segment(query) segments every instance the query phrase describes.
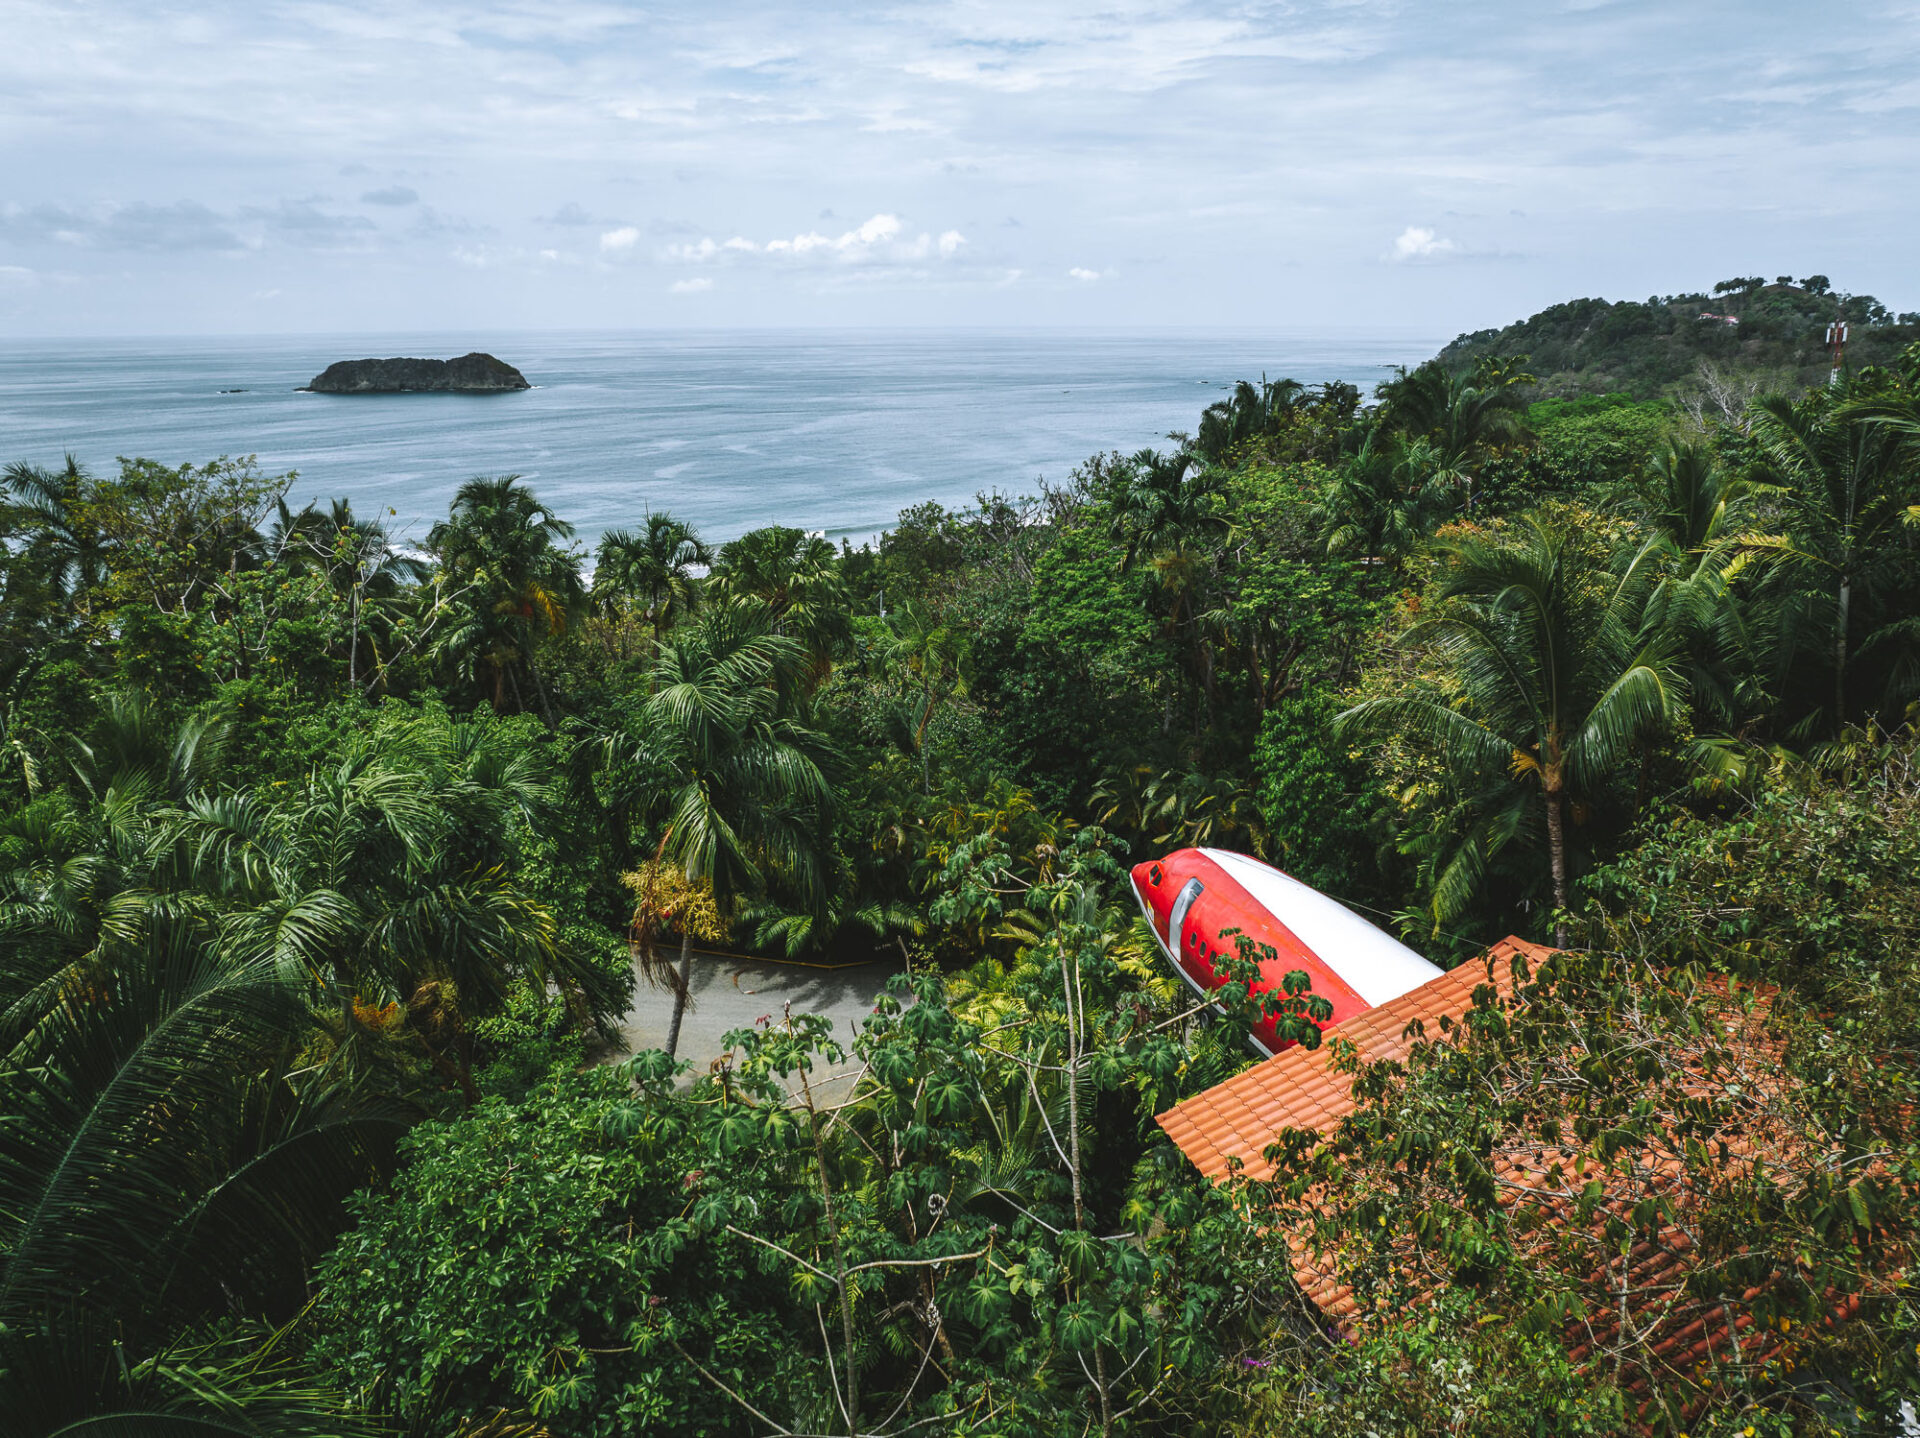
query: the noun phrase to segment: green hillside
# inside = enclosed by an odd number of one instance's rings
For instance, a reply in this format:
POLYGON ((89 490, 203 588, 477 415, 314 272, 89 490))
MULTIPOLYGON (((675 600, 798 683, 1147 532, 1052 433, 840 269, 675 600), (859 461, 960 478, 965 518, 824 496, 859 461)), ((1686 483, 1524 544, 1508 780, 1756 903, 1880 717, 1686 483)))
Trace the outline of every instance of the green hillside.
POLYGON ((1673 393, 1698 380, 1704 363, 1725 374, 1761 375, 1785 388, 1823 381, 1829 367, 1826 328, 1837 319, 1850 325, 1846 359, 1849 368, 1888 364, 1904 347, 1920 339, 1920 313, 1894 314, 1875 297, 1834 291, 1825 275, 1793 281, 1783 277, 1769 284, 1758 276, 1722 281, 1709 293, 1652 296, 1643 302, 1582 298, 1558 304, 1509 326, 1460 335, 1438 357, 1448 369, 1461 369, 1493 356, 1525 354, 1546 395, 1625 392, 1644 399, 1673 393))

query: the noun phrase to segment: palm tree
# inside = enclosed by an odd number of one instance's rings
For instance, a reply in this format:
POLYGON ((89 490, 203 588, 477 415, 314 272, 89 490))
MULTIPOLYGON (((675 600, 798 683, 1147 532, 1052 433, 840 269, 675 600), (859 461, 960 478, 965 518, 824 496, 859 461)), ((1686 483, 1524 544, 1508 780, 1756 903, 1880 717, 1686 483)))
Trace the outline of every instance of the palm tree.
POLYGON ((1638 547, 1620 552, 1623 593, 1638 587, 1644 598, 1643 628, 1668 632, 1686 662, 1690 693, 1732 729, 1767 702, 1759 681, 1760 659, 1747 604, 1733 586, 1736 575, 1766 546, 1750 532, 1757 498, 1770 490, 1735 473, 1698 440, 1668 439, 1657 447, 1639 478, 1621 490, 1619 498, 1644 537, 1638 547))
POLYGON ((216 930, 224 952, 261 958, 310 984, 342 1016, 341 1039, 350 1049, 360 1030, 348 1017, 356 1004, 405 1006, 406 1014, 381 1041, 416 1047, 444 1080, 473 1095, 465 1051, 468 1020, 498 1008, 518 976, 584 996, 596 1018, 625 1004, 594 965, 556 943, 553 918, 513 882, 513 828, 538 817, 547 797, 541 756, 496 734, 434 714, 387 719, 276 801, 220 784, 224 731, 192 720, 167 733, 141 701, 119 698, 76 764, 89 806, 23 810, 0 832, 0 932, 39 952, 42 963, 108 962, 116 943, 130 942, 170 915, 195 914, 216 930))
POLYGON ((1466 510, 1472 511, 1472 487, 1486 461, 1502 447, 1526 442, 1531 438, 1522 420, 1525 389, 1535 381, 1516 358, 1492 358, 1469 370, 1452 374, 1433 360, 1379 386, 1384 422, 1413 440, 1425 439, 1431 447, 1434 481, 1453 485, 1463 493, 1466 510))
POLYGON ((643 605, 657 644, 663 633, 694 610, 699 598, 697 570, 712 566, 713 554, 690 526, 665 513, 648 514, 645 532, 638 534, 622 529, 607 531, 598 547, 593 578, 593 597, 605 613, 619 600, 643 605))
POLYGON ((344 1195, 391 1165, 393 1143, 415 1114, 311 1063, 315 987, 307 974, 224 921, 223 889, 180 881, 194 860, 174 835, 178 814, 216 792, 224 735, 218 726, 192 723, 168 734, 139 701, 112 702, 98 735, 77 753, 83 803, 58 795, 11 816, 0 829, 0 1112, 0 1270, 0 1408, 20 1431, 68 1431, 111 1414, 145 1431, 333 1433, 355 1429, 305 1375, 250 1351, 305 1298, 307 1272, 339 1227, 344 1195), (252 1322, 254 1338, 181 1346, 188 1330, 240 1316, 252 1322))
POLYGON ((1624 496, 1642 527, 1664 538, 1673 552, 1698 555, 1743 533, 1752 517, 1753 502, 1763 488, 1724 466, 1706 443, 1697 440, 1663 439, 1649 459, 1642 478, 1624 496))
MULTIPOLYGON (((824 740, 806 725, 800 704, 809 676, 809 653, 796 637, 771 631, 765 619, 735 608, 712 613, 661 649, 653 670, 653 694, 647 706, 648 736, 678 776, 664 800, 665 833, 661 857, 680 866, 690 882, 708 884, 723 917, 738 896, 776 877, 807 906, 825 911, 833 794, 822 767, 829 756, 824 740)), ((691 927, 684 926, 666 1051, 676 1053, 691 977, 691 927)))
POLYGON ((832 656, 851 634, 851 603, 831 544, 825 538, 788 527, 772 526, 748 533, 722 547, 716 559, 711 583, 716 595, 726 603, 762 606, 770 618, 772 633, 796 638, 810 655, 814 681, 822 679, 831 667, 832 656))
MULTIPOLYGON (((1788 598, 1785 617, 1788 638, 1805 629, 1824 632, 1835 734, 1848 724, 1849 680, 1853 661, 1867 645, 1888 643, 1914 612, 1909 597, 1920 573, 1906 528, 1914 501, 1920 498, 1920 467, 1908 462, 1903 434, 1872 410, 1858 411, 1835 405, 1825 391, 1817 391, 1798 402, 1776 395, 1756 400, 1754 432, 1765 453, 1768 477, 1776 484, 1789 520, 1789 543, 1776 548, 1802 582, 1788 598)), ((1794 646, 1782 645, 1784 659, 1794 646)))
POLYGON ((482 670, 491 674, 494 707, 503 711, 508 686, 519 696, 518 671, 526 669, 550 724, 555 719, 533 654, 537 638, 561 634, 584 598, 575 553, 561 546, 574 532, 512 475, 468 480, 456 493, 447 520, 434 524, 426 540, 443 570, 474 592, 465 621, 449 630, 437 647, 439 657, 478 680, 482 670))
MULTIPOLYGON (((325 518, 311 502, 298 512, 293 511, 282 496, 276 503, 276 519, 264 538, 263 553, 266 561, 297 573, 302 573, 323 568, 332 548, 325 518)), ((347 502, 336 499, 336 507, 347 502)))
POLYGON ((84 517, 83 508, 91 477, 70 453, 59 471, 23 462, 10 463, 0 475, 0 492, 10 496, 6 505, 15 526, 24 532, 28 547, 39 552, 61 596, 68 604, 83 605, 88 592, 104 583, 108 575, 108 546, 84 517))
POLYGON ((1129 568, 1140 554, 1152 552, 1168 541, 1218 524, 1210 504, 1219 484, 1216 474, 1200 469, 1197 456, 1187 448, 1166 453, 1144 448, 1132 456, 1121 469, 1109 503, 1115 539, 1123 544, 1122 568, 1129 568))
POLYGON ((14 1120, 0 1136, 0 1311, 70 1304, 118 1309, 134 1288, 159 1305, 189 1293, 218 1307, 220 1289, 255 1276, 269 1281, 248 1285, 259 1296, 299 1300, 301 1284, 277 1265, 270 1236, 245 1223, 234 1233, 213 1232, 213 1211, 226 1206, 234 1218, 273 1196, 258 1185, 264 1121, 303 1128, 330 1096, 289 1085, 287 1043, 309 1024, 305 984, 263 956, 234 954, 193 919, 161 919, 137 941, 113 943, 110 963, 89 956, 46 972, 9 971, 9 1001, 0 1022, 0 1075, 14 1120), (208 1180, 217 1169, 250 1165, 226 1190, 208 1180), (229 1252, 216 1264, 195 1252, 225 1245, 229 1252))
POLYGON ((1432 532, 1453 506, 1443 479, 1445 462, 1429 440, 1404 441, 1378 425, 1368 432, 1358 452, 1336 471, 1319 508, 1329 554, 1349 554, 1396 571, 1405 557, 1432 532))
POLYGON ((221 1326, 209 1333, 177 1334, 151 1349, 130 1340, 126 1330, 90 1315, 61 1314, 43 1323, 0 1330, 0 1406, 9 1418, 9 1433, 24 1438, 74 1438, 79 1435, 134 1432, 183 1438, 363 1438, 392 1431, 370 1419, 343 1386, 289 1354, 280 1334, 257 1323, 236 1325, 225 1314, 215 1317, 221 1326))
POLYGON ((80 642, 92 612, 94 592, 109 579, 108 547, 87 515, 86 500, 92 480, 71 454, 58 471, 15 462, 0 472, 0 739, 19 757, 31 788, 35 781, 33 759, 13 730, 14 697, 23 693, 35 674, 68 653, 80 642))
POLYGON ((498 569, 514 577, 543 578, 556 567, 554 560, 559 545, 573 535, 573 527, 555 516, 514 474, 492 478, 477 477, 464 483, 453 498, 448 519, 435 524, 428 533, 428 544, 445 566, 464 571, 498 569))
POLYGON ((81 649, 92 614, 94 593, 109 577, 106 546, 87 516, 85 504, 91 480, 71 454, 60 471, 16 461, 0 472, 0 744, 18 765, 30 791, 39 787, 42 764, 17 727, 14 717, 36 674, 81 649))
MULTIPOLYGON (((77 1432, 85 1418, 117 1412, 126 1431, 327 1434, 359 1431, 308 1375, 256 1348, 306 1300, 308 1272, 341 1225, 344 1195, 390 1167, 394 1141, 421 1109, 393 1098, 401 1051, 416 1045, 447 1082, 473 1092, 459 1045, 465 1018, 497 1008, 514 978, 571 991, 605 987, 598 966, 555 945, 552 919, 514 886, 512 832, 546 803, 540 756, 490 730, 437 715, 388 717, 281 800, 222 785, 223 728, 193 721, 169 730, 140 699, 120 696, 75 758, 76 794, 57 793, 0 821, 0 1113, 0 1399, 9 1431, 77 1432), (237 1319, 251 1326, 211 1338, 190 1335, 237 1319)), ((588 993, 599 1013, 626 1007, 625 994, 588 993)))
MULTIPOLYGON (((297 573, 317 573, 325 576, 336 592, 345 591, 349 609, 348 683, 358 688, 363 624, 369 610, 383 621, 381 628, 390 632, 394 618, 394 601, 408 588, 422 583, 430 571, 426 563, 397 549, 382 522, 355 517, 349 499, 333 499, 324 515, 311 504, 295 515, 282 499, 278 504, 279 516, 266 539, 267 559, 297 573)), ((380 651, 377 639, 371 657, 377 669, 380 651)))
POLYGON ((1248 381, 1238 381, 1229 399, 1210 404, 1203 413, 1191 449, 1209 465, 1218 467, 1231 463, 1252 441, 1277 432, 1299 410, 1307 392, 1305 385, 1291 379, 1268 381, 1264 375, 1258 388, 1248 381))
POLYGON ((75 741, 71 764, 80 789, 77 796, 58 791, 0 821, 0 954, 10 950, 24 970, 49 969, 76 962, 110 963, 114 944, 136 942, 146 933, 153 914, 179 909, 189 898, 167 892, 156 871, 164 857, 163 825, 178 805, 209 791, 222 775, 228 735, 225 725, 199 717, 168 731, 143 698, 123 693, 110 697, 91 742, 75 741))
MULTIPOLYGON (((181 884, 219 897, 227 942, 269 955, 286 970, 308 974, 346 1016, 357 1002, 405 1007, 393 1038, 417 1046, 437 1074, 475 1100, 469 1055, 471 1020, 498 1009, 518 977, 582 998, 597 1017, 621 1006, 592 962, 557 942, 555 919, 514 880, 513 828, 539 816, 546 802, 546 774, 540 756, 486 729, 430 715, 387 723, 349 746, 336 764, 314 771, 284 802, 269 806, 250 793, 222 792, 191 797, 167 832, 181 884)), ((351 1040, 358 1030, 343 1017, 342 1033, 351 1040)))
MULTIPOLYGON (((1554 904, 1563 912, 1569 903, 1568 808, 1598 795, 1631 747, 1668 728, 1683 712, 1685 685, 1669 635, 1644 632, 1639 595, 1564 531, 1530 519, 1518 542, 1503 544, 1470 537, 1440 545, 1446 564, 1439 595, 1450 611, 1410 628, 1403 642, 1426 647, 1442 674, 1439 687, 1366 700, 1337 717, 1337 735, 1409 735, 1433 745, 1456 785, 1476 796, 1480 819, 1434 885, 1435 928, 1461 910, 1492 853, 1526 828, 1526 811, 1537 802, 1544 819, 1554 904)), ((1564 926, 1556 924, 1556 943, 1565 943, 1564 926)))
POLYGON ((204 924, 185 916, 161 920, 132 941, 113 941, 109 959, 89 955, 53 967, 22 966, 15 948, 0 980, 0 1102, 10 1119, 0 1130, 0 1400, 10 1431, 76 1432, 90 1420, 129 1431, 341 1433, 340 1402, 270 1378, 273 1365, 207 1364, 194 1377, 171 1369, 166 1357, 195 1326, 243 1315, 259 1327, 299 1311, 308 1271, 338 1230, 345 1195, 391 1167, 393 1147, 412 1115, 302 1069, 300 1037, 311 1025, 305 984, 265 957, 231 955, 204 924))
POLYGON ((909 599, 891 614, 876 653, 881 668, 893 676, 912 696, 905 718, 904 748, 920 756, 923 773, 923 792, 931 793, 930 756, 926 746, 929 728, 942 701, 967 694, 971 673, 971 640, 964 631, 938 617, 922 600, 909 599))

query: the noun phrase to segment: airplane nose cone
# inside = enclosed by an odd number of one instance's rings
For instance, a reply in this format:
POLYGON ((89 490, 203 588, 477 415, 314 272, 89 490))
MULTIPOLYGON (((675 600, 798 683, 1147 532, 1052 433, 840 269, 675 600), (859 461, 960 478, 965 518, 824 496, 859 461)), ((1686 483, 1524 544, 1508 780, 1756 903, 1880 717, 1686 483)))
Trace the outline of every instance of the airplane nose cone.
POLYGON ((1147 861, 1134 866, 1130 873, 1130 882, 1141 905, 1156 923, 1163 926, 1171 901, 1171 895, 1164 867, 1161 861, 1147 861))

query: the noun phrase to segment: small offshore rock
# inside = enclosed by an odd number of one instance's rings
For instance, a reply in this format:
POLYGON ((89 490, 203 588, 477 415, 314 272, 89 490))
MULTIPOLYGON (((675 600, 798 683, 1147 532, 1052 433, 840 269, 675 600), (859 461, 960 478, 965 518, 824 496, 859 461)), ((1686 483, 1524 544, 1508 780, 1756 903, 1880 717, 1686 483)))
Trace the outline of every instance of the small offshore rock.
POLYGON ((530 389, 530 385, 520 371, 489 354, 473 352, 451 360, 408 358, 367 359, 334 362, 305 388, 310 392, 334 394, 429 392, 488 393, 530 389))

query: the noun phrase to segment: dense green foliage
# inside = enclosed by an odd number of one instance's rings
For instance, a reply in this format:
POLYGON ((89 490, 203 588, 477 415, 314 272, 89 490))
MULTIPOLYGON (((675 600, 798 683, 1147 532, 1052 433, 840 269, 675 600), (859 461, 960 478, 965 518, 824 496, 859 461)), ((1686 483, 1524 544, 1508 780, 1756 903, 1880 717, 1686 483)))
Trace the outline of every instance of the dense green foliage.
POLYGON ((1848 324, 1847 364, 1855 368, 1892 364, 1904 347, 1920 339, 1920 313, 1892 313, 1872 296, 1835 293, 1823 275, 1795 280, 1783 277, 1770 283, 1757 277, 1722 282, 1706 293, 1653 296, 1643 302, 1590 298, 1561 303, 1509 326, 1461 335, 1443 350, 1440 359, 1450 367, 1468 366, 1488 356, 1527 354, 1547 394, 1563 396, 1625 391, 1640 399, 1693 393, 1716 405, 1725 403, 1730 388, 1753 394, 1754 384, 1798 388, 1824 382, 1831 363, 1827 326, 1841 320, 1848 324))
POLYGON ((1839 306, 1881 350, 1838 385, 1692 403, 1654 398, 1709 352, 1668 303, 1660 355, 1544 323, 1531 356, 1485 337, 1379 387, 1241 384, 1169 450, 1094 456, 1060 489, 914 510, 861 550, 773 526, 713 547, 668 515, 642 515, 586 553, 568 524, 514 477, 472 480, 414 558, 344 501, 295 513, 255 464, 9 467, 0 496, 0 1343, 0 1406, 28 1434, 145 1413, 157 1431, 452 1434, 1302 1432, 1884 1431, 1914 1383, 1917 1137, 1915 698, 1920 697, 1920 349, 1869 302, 1742 282, 1728 300, 1756 342, 1839 306), (1123 865, 1189 843, 1261 853, 1451 964, 1514 932, 1567 952, 1406 1062, 1358 1071, 1359 1111, 1322 1147, 1289 1137, 1273 1182, 1234 1193, 1205 1186, 1151 1119, 1235 1071, 1261 1012, 1310 1045, 1327 1005, 1301 984, 1252 999, 1242 954, 1218 1014, 1188 1003, 1135 915, 1123 865), (1703 1219, 1686 1292, 1794 1340, 1766 1358, 1676 1369, 1640 1340, 1583 1348, 1606 1309, 1607 1254, 1656 1230, 1652 1208, 1543 1224, 1502 1201, 1488 1156, 1548 1140, 1597 1173, 1678 1172, 1703 1219), (888 955, 906 969, 850 1051, 804 1014, 728 1036, 729 1056, 617 1053, 615 1023, 636 1000, 681 1008, 696 936, 815 962, 888 955), (1377 1301, 1335 1342, 1293 1285, 1281 1224, 1311 1233, 1377 1301), (1767 984, 1768 1084, 1698 1087, 1737 1060, 1691 1016, 1767 984), (1739 1142, 1790 1133, 1758 1168, 1739 1142))
POLYGON ((870 1078, 855 1101, 814 1066, 838 1055, 822 1020, 800 1018, 731 1037, 736 1059, 689 1094, 675 1093, 663 1054, 552 1081, 518 1104, 499 1102, 411 1139, 414 1161, 390 1196, 372 1200, 325 1273, 322 1356, 339 1362, 371 1399, 424 1417, 510 1403, 559 1431, 729 1433, 763 1412, 806 1431, 895 1429, 942 1414, 1004 1432, 1056 1432, 1073 1424, 1089 1388, 1105 1410, 1170 1421, 1206 1408, 1213 1369, 1259 1333, 1257 1297, 1233 1288, 1230 1258, 1256 1241, 1220 1201, 1178 1181, 1177 1158, 1162 1146, 1136 1171, 1126 1166, 1183 1062, 1225 1072, 1233 1061, 1215 1034, 1188 1056, 1167 1031, 1168 1006, 1138 982, 1143 966, 1095 903, 1082 866, 1108 867, 1088 835, 1058 879, 1028 901, 1062 911, 1018 965, 983 990, 927 975, 901 983, 860 1037, 857 1051, 870 1078), (471 1285, 479 1263, 495 1296, 475 1321, 471 1285), (1009 1034, 1002 1020, 1016 1008, 1028 1020, 1009 1034), (1067 1114, 1047 1100, 1065 1089, 1067 1114))

